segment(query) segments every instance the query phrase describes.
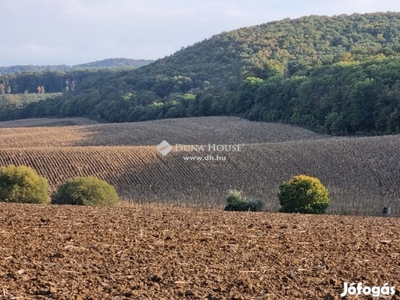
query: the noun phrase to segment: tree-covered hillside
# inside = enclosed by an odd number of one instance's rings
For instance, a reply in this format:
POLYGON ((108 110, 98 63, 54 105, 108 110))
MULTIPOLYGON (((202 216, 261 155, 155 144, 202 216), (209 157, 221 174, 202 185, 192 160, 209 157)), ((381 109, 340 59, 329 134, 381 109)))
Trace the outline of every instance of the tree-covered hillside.
POLYGON ((96 69, 86 69, 70 71, 56 71, 34 72, 26 72, 9 74, 0 76, 0 94, 10 94, 33 93, 60 93, 75 89, 79 85, 88 77, 95 77, 99 78, 116 72, 116 69, 102 68, 96 69), (40 92, 38 89, 40 86, 40 92), (42 86, 44 90, 42 91, 42 86))
POLYGON ((109 59, 83 64, 73 66, 61 65, 37 66, 31 65, 26 65, 7 67, 0 67, 0 95, 8 94, 37 93, 60 93, 72 90, 73 91, 82 81, 88 77, 102 77, 113 73, 119 70, 126 70, 140 67, 148 64, 154 61, 149 60, 139 60, 118 58, 116 59, 109 59))
POLYGON ((400 62, 400 13, 384 13, 344 15, 331 17, 321 16, 310 16, 293 20, 289 19, 223 33, 179 51, 175 54, 135 70, 127 70, 85 80, 73 91, 69 90, 61 97, 30 105, 23 109, 8 113, 7 117, 70 116, 92 116, 115 122, 134 121, 174 117, 221 115, 241 115, 253 120, 259 120, 291 123, 335 134, 352 134, 359 132, 376 134, 397 133, 399 129, 400 98, 398 94, 400 62))
POLYGON ((90 69, 95 68, 93 69, 104 68, 123 68, 127 67, 138 68, 144 66, 153 62, 153 60, 136 59, 116 58, 110 58, 112 59, 108 59, 87 63, 83 64, 75 65, 71 68, 74 70, 79 69, 90 69))

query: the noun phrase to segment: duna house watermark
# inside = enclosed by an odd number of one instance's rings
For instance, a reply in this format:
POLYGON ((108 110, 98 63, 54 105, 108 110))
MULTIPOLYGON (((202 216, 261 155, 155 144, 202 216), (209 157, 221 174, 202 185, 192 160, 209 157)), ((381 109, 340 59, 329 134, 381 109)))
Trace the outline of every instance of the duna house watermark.
POLYGON ((165 156, 169 154, 173 148, 166 140, 163 140, 157 147, 158 152, 163 156, 165 156))
POLYGON ((347 282, 344 282, 343 293, 339 296, 344 297, 348 295, 353 296, 369 296, 376 297, 387 296, 391 296, 395 294, 396 290, 394 286, 389 286, 388 282, 387 284, 386 282, 383 286, 375 286, 371 287, 369 286, 365 286, 364 287, 362 283, 355 284, 355 283, 348 284, 347 282))
POLYGON ((243 148, 244 144, 234 144, 230 145, 226 144, 219 144, 197 145, 190 145, 176 144, 173 146, 169 144, 165 139, 157 147, 157 149, 162 156, 166 156, 173 150, 176 152, 194 152, 198 153, 205 152, 220 152, 218 153, 227 152, 241 152, 243 148))

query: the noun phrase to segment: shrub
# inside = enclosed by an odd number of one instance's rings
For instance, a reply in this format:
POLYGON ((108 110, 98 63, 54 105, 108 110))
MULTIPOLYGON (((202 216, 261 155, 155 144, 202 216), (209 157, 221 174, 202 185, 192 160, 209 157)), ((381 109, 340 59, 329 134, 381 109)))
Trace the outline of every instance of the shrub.
POLYGON ((294 176, 294 177, 280 186, 278 195, 279 201, 281 205, 280 212, 296 213, 324 214, 329 205, 329 196, 328 191, 317 178, 304 175, 294 176))
POLYGON ((9 165, 0 168, 0 201, 5 202, 28 203, 47 203, 49 198, 48 195, 48 184, 46 179, 38 174, 32 167, 9 165))
POLYGON ((57 192, 52 194, 52 204, 86 205, 95 206, 112 206, 118 203, 118 195, 114 187, 105 181, 94 177, 78 177, 69 180, 58 188, 57 192))
POLYGON ((255 198, 249 198, 246 200, 247 206, 248 206, 250 211, 262 211, 264 207, 264 203, 261 199, 255 198))
POLYGON ((262 200, 260 199, 248 199, 243 195, 241 191, 234 190, 230 190, 228 196, 226 197, 226 201, 227 203, 224 209, 226 211, 261 211, 263 208, 264 204, 262 200))
POLYGON ((247 207, 246 202, 246 198, 243 196, 241 191, 234 190, 230 190, 228 195, 226 198, 227 205, 226 205, 224 210, 227 211, 243 211, 248 210, 247 207))

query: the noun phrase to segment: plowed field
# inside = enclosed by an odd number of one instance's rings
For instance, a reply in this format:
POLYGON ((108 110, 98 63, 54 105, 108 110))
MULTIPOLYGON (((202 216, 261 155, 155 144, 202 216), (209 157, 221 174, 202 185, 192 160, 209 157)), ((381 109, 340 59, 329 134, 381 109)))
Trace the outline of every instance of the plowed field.
POLYGON ((199 117, 196 118, 168 119, 134 123, 90 124, 91 120, 83 119, 32 119, 0 122, 0 148, 9 148, 52 147, 97 146, 127 146, 158 145, 162 140, 166 140, 172 144, 201 144, 214 143, 219 144, 280 142, 302 140, 314 140, 324 138, 323 136, 302 128, 276 123, 251 122, 237 117, 199 117), (65 124, 69 122, 82 126, 55 126, 59 124, 65 124), (33 127, 15 128, 23 125, 28 126, 49 126, 47 127, 33 127))
POLYGON ((215 209, 205 209, 144 204, 112 208, 97 208, 64 206, 20 205, 0 203, 0 299, 340 299, 344 282, 359 282, 371 286, 382 286, 386 283, 397 288, 396 294, 389 299, 400 299, 400 224, 396 218, 293 215, 261 213, 230 213, 215 209))
POLYGON ((54 118, 40 118, 20 119, 9 121, 0 121, 0 128, 5 128, 28 127, 34 127, 51 126, 84 125, 97 124, 97 122, 90 119, 77 117, 75 118, 64 118, 60 119, 54 118))

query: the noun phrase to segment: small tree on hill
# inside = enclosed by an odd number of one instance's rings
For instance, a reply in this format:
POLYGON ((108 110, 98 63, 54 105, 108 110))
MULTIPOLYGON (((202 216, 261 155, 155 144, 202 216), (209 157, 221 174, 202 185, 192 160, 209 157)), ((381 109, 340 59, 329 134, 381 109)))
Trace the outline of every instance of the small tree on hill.
POLYGON ((279 201, 281 205, 280 212, 295 213, 324 214, 329 205, 329 196, 328 191, 317 178, 304 175, 294 176, 294 177, 280 186, 278 195, 279 201))
POLYGON ((38 174, 32 167, 9 165, 0 168, 0 201, 5 202, 30 203, 44 203, 48 202, 48 184, 46 179, 38 174))
POLYGON ((114 187, 105 181, 92 176, 90 177, 78 177, 69 180, 58 188, 57 192, 52 194, 52 204, 86 205, 93 206, 112 206, 118 203, 119 200, 118 195, 114 187))

